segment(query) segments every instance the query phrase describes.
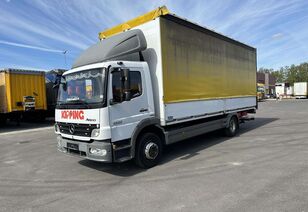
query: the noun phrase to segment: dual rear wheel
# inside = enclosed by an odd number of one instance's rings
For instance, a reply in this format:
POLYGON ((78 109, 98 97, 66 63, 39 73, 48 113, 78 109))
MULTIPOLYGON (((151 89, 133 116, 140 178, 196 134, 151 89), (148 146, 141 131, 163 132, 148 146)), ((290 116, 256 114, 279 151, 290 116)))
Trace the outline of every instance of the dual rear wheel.
POLYGON ((238 133, 239 129, 239 122, 237 116, 233 115, 235 116, 233 116, 229 119, 229 123, 227 123, 227 127, 224 130, 224 134, 229 137, 233 137, 234 136, 238 133))

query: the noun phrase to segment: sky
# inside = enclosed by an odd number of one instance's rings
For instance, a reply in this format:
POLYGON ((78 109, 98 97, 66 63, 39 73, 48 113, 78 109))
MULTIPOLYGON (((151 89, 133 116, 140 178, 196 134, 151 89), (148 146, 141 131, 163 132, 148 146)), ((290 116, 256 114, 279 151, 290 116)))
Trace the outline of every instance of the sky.
POLYGON ((283 66, 308 62, 308 0, 191 0, 107 0, 6 0, 0 0, 0 68, 21 68, 39 70, 48 70, 60 68, 69 69, 77 56, 84 50, 98 41, 98 33, 106 29, 129 20, 165 4, 170 12, 187 19, 200 25, 257 48, 257 63, 258 67, 278 69, 283 66))

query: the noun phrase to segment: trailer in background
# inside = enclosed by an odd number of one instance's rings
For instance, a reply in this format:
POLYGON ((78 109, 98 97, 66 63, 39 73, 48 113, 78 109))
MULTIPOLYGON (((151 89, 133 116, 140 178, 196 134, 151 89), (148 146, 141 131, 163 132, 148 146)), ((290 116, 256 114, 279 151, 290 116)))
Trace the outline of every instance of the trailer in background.
POLYGON ((286 95, 290 97, 293 96, 294 96, 294 86, 290 86, 286 88, 286 95))
POLYGON ((275 92, 276 98, 279 98, 280 95, 285 95, 286 91, 285 90, 285 83, 276 83, 275 86, 275 92))
POLYGON ((41 71, 37 71, 14 69, 5 69, 0 71, 0 114, 1 124, 5 123, 7 119, 15 119, 18 123, 22 116, 34 117, 41 120, 45 118, 45 114, 47 109, 46 97, 45 76, 45 72, 41 71))
POLYGON ((294 96, 297 98, 307 98, 308 92, 308 87, 307 82, 295 82, 294 85, 294 96))

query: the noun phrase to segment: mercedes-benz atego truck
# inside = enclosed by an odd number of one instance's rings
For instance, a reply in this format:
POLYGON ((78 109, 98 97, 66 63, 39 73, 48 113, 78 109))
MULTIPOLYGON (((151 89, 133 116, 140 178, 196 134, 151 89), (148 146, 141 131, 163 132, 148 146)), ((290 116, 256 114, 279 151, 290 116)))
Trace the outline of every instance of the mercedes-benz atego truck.
POLYGON ((248 113, 255 113, 257 107, 256 94, 256 49, 247 45, 169 13, 166 7, 161 7, 153 11, 100 33, 99 34, 100 41, 87 49, 75 60, 71 70, 65 72, 59 84, 59 92, 56 110, 56 118, 55 131, 57 135, 58 150, 64 153, 76 155, 91 160, 105 162, 122 162, 134 159, 139 167, 149 168, 159 163, 164 146, 195 136, 223 128, 227 136, 235 136, 239 129, 239 124, 248 113))

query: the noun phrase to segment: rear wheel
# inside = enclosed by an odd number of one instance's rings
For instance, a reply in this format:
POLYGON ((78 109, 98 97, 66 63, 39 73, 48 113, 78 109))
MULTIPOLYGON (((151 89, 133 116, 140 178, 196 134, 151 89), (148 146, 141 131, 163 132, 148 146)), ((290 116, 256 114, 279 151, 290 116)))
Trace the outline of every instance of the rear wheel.
POLYGON ((153 133, 146 133, 142 135, 141 135, 140 139, 138 139, 136 148, 135 161, 138 166, 142 168, 150 168, 158 164, 161 158, 162 154, 162 143, 161 138, 157 135, 153 133))
POLYGON ((230 119, 228 124, 224 131, 226 136, 231 137, 235 136, 238 132, 239 128, 239 124, 238 119, 236 116, 232 116, 230 119))

